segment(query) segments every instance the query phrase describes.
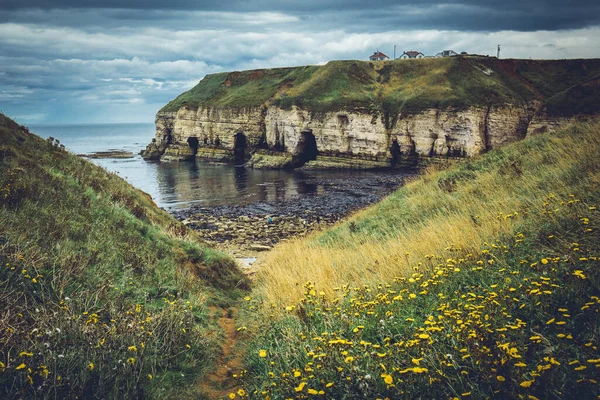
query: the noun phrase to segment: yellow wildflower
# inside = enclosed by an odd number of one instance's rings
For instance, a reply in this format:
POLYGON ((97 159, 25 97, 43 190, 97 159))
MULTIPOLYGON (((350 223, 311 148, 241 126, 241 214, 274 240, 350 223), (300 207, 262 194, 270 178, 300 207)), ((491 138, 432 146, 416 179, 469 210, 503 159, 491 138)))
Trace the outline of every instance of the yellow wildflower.
POLYGON ((517 367, 525 367, 528 365, 522 362, 519 362, 514 365, 517 367))
POLYGON ((394 384, 393 383, 393 377, 391 375, 387 374, 382 374, 381 376, 384 380, 384 382, 388 385, 394 384))
POLYGON ((259 357, 264 358, 267 356, 267 351, 265 350, 260 350, 259 353, 259 357))
POLYGON ((95 367, 95 365, 91 362, 90 362, 87 367, 88 370, 93 371, 95 367))
POLYGON ((301 382, 295 389, 296 392, 301 392, 304 388, 306 384, 306 382, 301 382))
POLYGON ((20 365, 15 368, 15 370, 21 370, 25 368, 26 368, 26 364, 25 363, 21 363, 20 365))
POLYGON ((576 276, 581 279, 586 279, 586 277, 583 272, 582 270, 575 270, 572 275, 576 276))

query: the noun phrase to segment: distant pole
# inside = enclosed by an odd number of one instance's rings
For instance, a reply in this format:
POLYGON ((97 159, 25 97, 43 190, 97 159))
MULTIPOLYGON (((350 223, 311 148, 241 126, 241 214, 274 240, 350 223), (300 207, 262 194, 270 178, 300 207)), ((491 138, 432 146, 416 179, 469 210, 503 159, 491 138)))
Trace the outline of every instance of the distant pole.
POLYGON ((396 57, 396 45, 394 45, 394 54, 393 58, 395 61, 396 57))
POLYGON ((500 56, 500 44, 498 44, 497 49, 497 57, 499 60, 500 56))

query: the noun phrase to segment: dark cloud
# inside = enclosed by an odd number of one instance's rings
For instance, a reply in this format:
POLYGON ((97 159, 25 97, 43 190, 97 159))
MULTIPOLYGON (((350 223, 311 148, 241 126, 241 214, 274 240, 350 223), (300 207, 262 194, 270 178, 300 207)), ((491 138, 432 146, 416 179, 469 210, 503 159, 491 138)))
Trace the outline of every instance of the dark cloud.
POLYGON ((600 57, 600 3, 592 2, 455 0, 426 2, 379 0, 339 0, 273 1, 261 0, 220 2, 175 0, 165 9, 165 3, 152 0, 135 1, 0 0, 0 110, 19 117, 22 123, 55 122, 152 121, 155 113, 161 106, 196 83, 206 74, 221 71, 324 63, 336 59, 365 59, 377 48, 391 55, 395 44, 399 51, 417 49, 430 56, 447 48, 481 54, 495 54, 496 44, 501 43, 504 57, 548 58, 600 57))
POLYGON ((596 3, 592 0, 579 0, 575 1, 555 0, 524 0, 520 1, 510 0, 499 2, 495 0, 448 0, 444 1, 436 0, 431 1, 381 0, 371 0, 367 3, 363 0, 284 0, 229 0, 225 1, 203 0, 170 0, 168 3, 162 0, 20 0, 3 0, 1 7, 6 9, 13 8, 121 8, 140 9, 175 9, 198 10, 241 11, 309 11, 316 12, 328 9, 359 9, 380 8, 398 5, 407 5, 416 6, 438 4, 460 4, 493 6, 497 8, 513 8, 528 9, 532 11, 543 8, 554 7, 567 3, 571 7, 586 7, 596 3))
POLYGON ((211 1, 201 0, 173 0, 168 3, 156 0, 92 0, 83 2, 75 0, 3 0, 0 8, 7 11, 0 19, 6 21, 30 17, 39 22, 50 15, 70 24, 84 23, 90 26, 96 25, 94 18, 101 18, 100 26, 124 24, 138 25, 142 21, 149 22, 153 21, 160 25, 179 19, 183 27, 193 25, 193 20, 185 12, 220 13, 276 12, 296 16, 310 23, 324 23, 328 26, 343 26, 344 30, 355 32, 367 28, 371 31, 383 31, 399 27, 410 29, 447 29, 480 31, 509 30, 531 31, 545 30, 576 29, 600 24, 600 3, 596 0, 561 1, 557 0, 507 0, 503 1, 481 0, 412 1, 384 0, 322 0, 290 1, 258 0, 211 1), (68 21, 64 18, 72 9, 89 10, 86 18, 68 21), (42 12, 35 16, 32 9, 45 10, 48 14, 42 12))

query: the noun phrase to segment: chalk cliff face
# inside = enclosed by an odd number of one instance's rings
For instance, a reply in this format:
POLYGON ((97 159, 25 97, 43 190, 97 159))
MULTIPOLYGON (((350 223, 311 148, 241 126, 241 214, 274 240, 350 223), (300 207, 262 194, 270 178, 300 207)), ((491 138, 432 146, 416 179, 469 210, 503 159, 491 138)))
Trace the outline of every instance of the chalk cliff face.
MULTIPOLYGON (((218 101, 194 105, 186 104, 161 110, 156 116, 156 137, 144 153, 144 157, 165 160, 203 160, 213 162, 226 162, 264 168, 370 168, 411 166, 428 157, 470 157, 536 133, 554 129, 570 121, 566 116, 548 115, 541 100, 532 96, 526 100, 489 102, 485 104, 438 105, 434 107, 425 103, 422 107, 388 107, 384 99, 381 103, 385 106, 345 106, 343 102, 332 107, 316 107, 306 103, 306 94, 296 105, 274 100, 285 90, 294 93, 293 84, 288 80, 278 84, 279 89, 259 104, 224 104, 218 101)), ((240 79, 240 72, 225 77, 222 84, 229 93, 234 93, 230 87, 240 79)), ((248 81, 266 79, 264 74, 253 71, 248 81)), ((368 100, 377 105, 377 100, 368 100)), ((302 81, 299 86, 308 84, 302 81)), ((249 83, 237 83, 242 86, 249 83)))
POLYGON ((451 110, 427 109, 410 115, 396 116, 394 123, 386 128, 386 117, 376 112, 370 114, 342 111, 313 115, 308 111, 294 107, 290 110, 271 107, 236 109, 202 108, 195 110, 183 108, 175 112, 158 113, 156 120, 156 141, 148 145, 147 156, 173 161, 200 159, 213 162, 231 162, 258 167, 291 167, 303 165, 302 155, 311 149, 306 146, 307 137, 314 136, 317 154, 316 160, 305 160, 307 167, 370 168, 413 165, 421 157, 470 157, 523 138, 530 134, 552 130, 568 122, 565 118, 533 118, 535 109, 506 105, 488 108, 474 107, 464 110, 451 110), (301 157, 294 163, 293 157, 301 157))

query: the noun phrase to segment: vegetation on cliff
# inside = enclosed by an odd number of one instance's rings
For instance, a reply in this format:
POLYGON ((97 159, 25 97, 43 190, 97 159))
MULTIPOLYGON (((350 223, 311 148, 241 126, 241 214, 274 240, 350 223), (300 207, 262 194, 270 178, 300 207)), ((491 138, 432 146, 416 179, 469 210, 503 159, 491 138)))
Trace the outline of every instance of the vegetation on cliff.
POLYGON ((401 112, 413 112, 428 107, 441 108, 513 104, 522 105, 534 99, 544 103, 547 99, 554 98, 550 112, 570 115, 577 114, 576 104, 579 108, 583 102, 593 108, 595 104, 593 96, 581 96, 574 102, 557 95, 593 78, 600 76, 600 60, 499 60, 491 57, 459 57, 379 62, 349 61, 332 61, 322 66, 310 66, 256 70, 208 75, 196 86, 178 97, 163 107, 162 112, 173 112, 182 107, 197 108, 202 106, 239 108, 256 107, 271 104, 286 109, 296 105, 316 113, 342 110, 379 111, 393 117, 401 112))
MULTIPOLYGON (((55 142, 44 141, 0 115, 0 393, 5 397, 83 397, 88 398, 197 397, 197 393, 178 393, 173 386, 188 383, 216 360, 220 339, 208 313, 208 305, 241 302, 243 326, 231 327, 232 314, 220 317, 229 332, 223 354, 232 357, 237 339, 248 341, 245 371, 234 375, 239 385, 229 398, 487 398, 596 398, 598 391, 600 316, 600 164, 600 121, 579 124, 558 132, 538 135, 442 170, 430 170, 373 207, 359 212, 334 228, 280 245, 266 257, 254 293, 240 296, 247 283, 228 258, 207 248, 183 226, 153 205, 151 199, 115 176, 60 149, 55 142)), ((210 379, 229 382, 230 372, 224 367, 213 371, 210 379)), ((187 385, 210 394, 206 380, 203 385, 187 385)), ((572 86, 560 92, 570 96, 572 86)))
POLYGON ((219 335, 208 315, 208 305, 232 302, 248 286, 231 259, 208 248, 180 223, 156 206, 148 195, 133 188, 121 178, 63 150, 54 141, 45 141, 0 114, 0 398, 109 398, 166 397, 179 385, 201 374, 219 354, 219 335))
POLYGON ((246 297, 247 329, 257 333, 248 350, 247 369, 242 376, 243 394, 258 398, 415 398, 425 396, 429 398, 596 398, 598 391, 600 320, 600 164, 600 121, 579 124, 560 132, 533 137, 441 171, 431 171, 405 186, 382 202, 359 213, 334 228, 275 248, 263 265, 255 295, 246 297))

